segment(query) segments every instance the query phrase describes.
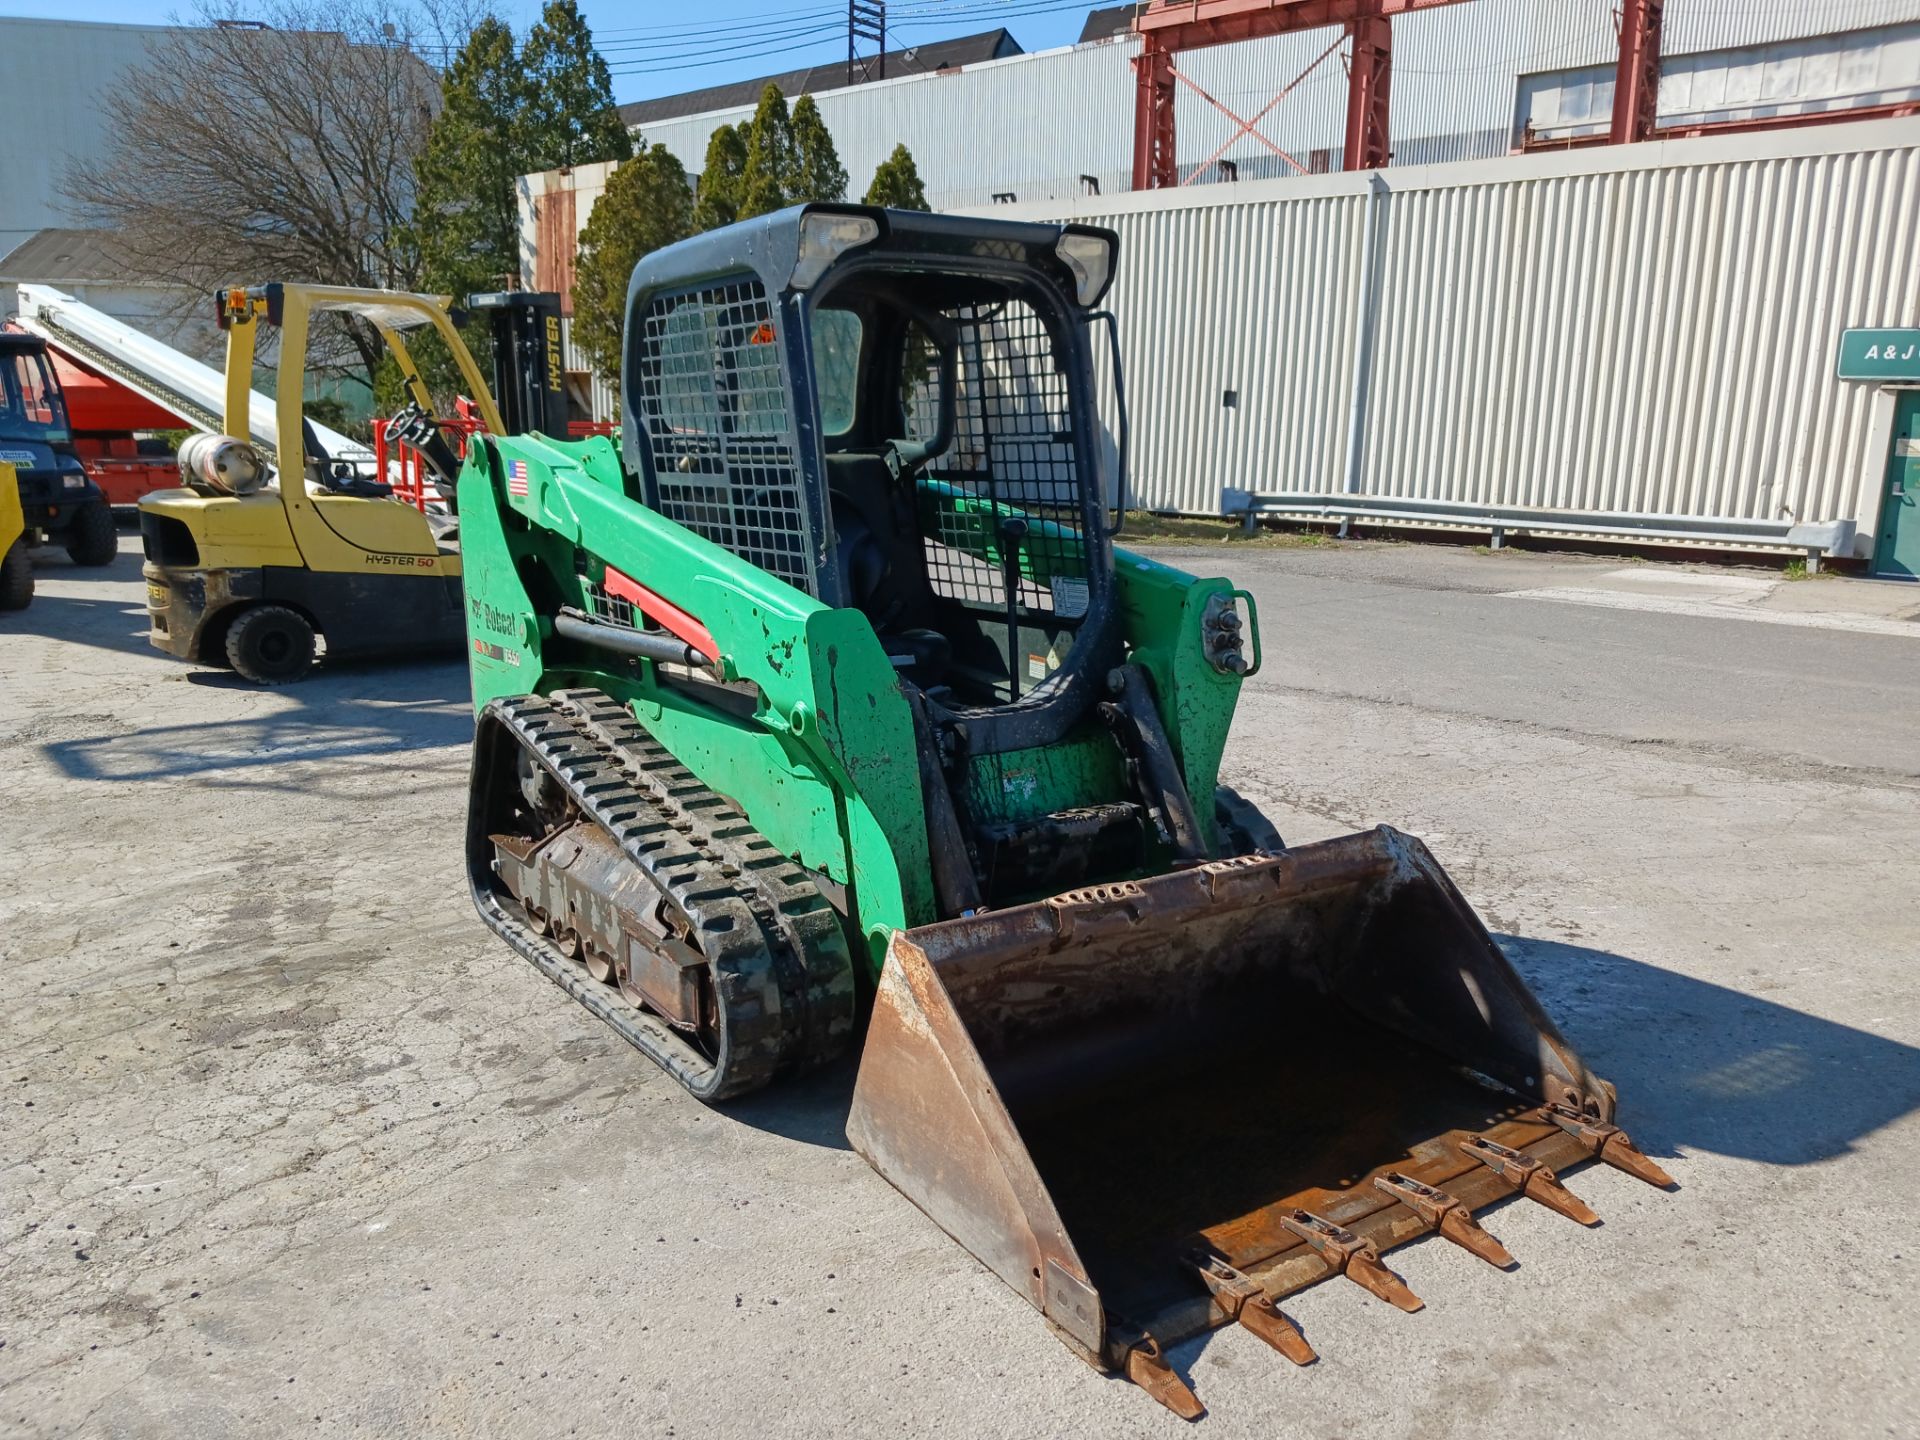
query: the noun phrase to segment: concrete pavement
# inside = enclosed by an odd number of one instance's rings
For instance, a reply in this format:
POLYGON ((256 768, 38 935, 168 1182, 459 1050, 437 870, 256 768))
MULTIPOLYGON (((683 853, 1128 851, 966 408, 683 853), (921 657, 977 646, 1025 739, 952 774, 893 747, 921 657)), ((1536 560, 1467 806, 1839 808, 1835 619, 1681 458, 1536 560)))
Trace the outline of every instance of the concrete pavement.
MULTIPOLYGON (((1074 1361, 1039 1319, 845 1149, 851 1066, 723 1113, 702 1109, 489 936, 470 912, 458 856, 469 717, 458 665, 345 670, 264 693, 147 651, 133 547, 111 573, 73 571, 49 555, 33 610, 0 620, 0 723, 8 764, 0 822, 0 1104, 0 1432, 34 1435, 1150 1436, 1187 1430, 1135 1391, 1074 1361)), ((1571 1181, 1607 1221, 1588 1232, 1536 1206, 1506 1205, 1487 1218, 1522 1263, 1506 1275, 1431 1240, 1395 1253, 1427 1310, 1407 1317, 1347 1286, 1321 1286, 1288 1302, 1324 1358, 1298 1371, 1237 1331, 1179 1347, 1173 1358, 1211 1408, 1204 1435, 1907 1435, 1920 1411, 1920 1235, 1912 1204, 1920 1165, 1920 649, 1902 633, 1787 625, 1540 596, 1538 590, 1645 591, 1607 577, 1626 563, 1407 546, 1159 551, 1167 561, 1238 575, 1260 599, 1268 668, 1248 689, 1227 775, 1301 841, 1387 820, 1429 841, 1593 1066, 1620 1086, 1623 1122, 1681 1183, 1668 1195, 1591 1166, 1571 1181)), ((1790 612, 1822 579, 1744 599, 1790 612)), ((1904 619, 1838 590, 1832 613, 1904 619)), ((1713 587, 1654 581, 1656 599, 1713 587)))

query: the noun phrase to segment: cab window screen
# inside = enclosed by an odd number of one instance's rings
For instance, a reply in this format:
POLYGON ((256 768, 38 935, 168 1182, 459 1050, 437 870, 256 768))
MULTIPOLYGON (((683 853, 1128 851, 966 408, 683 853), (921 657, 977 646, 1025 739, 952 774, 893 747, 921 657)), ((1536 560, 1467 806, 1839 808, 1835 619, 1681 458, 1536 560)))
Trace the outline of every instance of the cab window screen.
MULTIPOLYGON (((928 465, 929 476, 948 487, 946 496, 927 506, 926 559, 934 594, 968 607, 997 612, 1006 605, 1006 582, 997 549, 1001 517, 1016 516, 1027 522, 1026 536, 1019 544, 1018 608, 1036 620, 1077 623, 1088 612, 1088 547, 1082 531, 1083 481, 1078 468, 1069 380, 1040 314, 1020 299, 953 307, 946 315, 959 334, 954 442, 928 465)), ((922 402, 917 424, 932 428, 932 414, 922 402)))
POLYGON ((904 337, 901 364, 902 402, 907 424, 906 438, 912 441, 929 442, 937 439, 943 394, 944 382, 937 348, 918 321, 909 324, 904 337))
POLYGON ((629 392, 651 461, 654 507, 664 515, 810 594, 818 585, 809 517, 795 459, 777 323, 770 303, 758 279, 747 277, 653 299, 630 349, 629 392))

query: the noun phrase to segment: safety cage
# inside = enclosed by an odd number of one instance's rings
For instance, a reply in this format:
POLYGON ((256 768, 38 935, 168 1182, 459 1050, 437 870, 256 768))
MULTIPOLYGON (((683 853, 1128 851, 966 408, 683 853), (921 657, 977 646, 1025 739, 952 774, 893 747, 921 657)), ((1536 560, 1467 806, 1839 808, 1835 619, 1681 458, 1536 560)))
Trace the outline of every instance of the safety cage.
POLYGON ((1001 739, 1035 744, 1085 710, 1084 672, 1101 673, 1116 660, 1102 469, 1086 340, 1088 299, 1057 255, 1059 227, 1006 224, 1007 239, 956 245, 945 217, 806 208, 684 242, 633 281, 628 342, 629 455, 650 503, 663 514, 827 603, 863 610, 901 674, 952 713, 1023 712, 1001 739), (806 227, 823 222, 849 241, 822 258, 806 227), (704 277, 676 283, 676 258, 704 277))
POLYGON ((811 595, 822 594, 816 545, 817 519, 810 511, 797 457, 793 414, 772 306, 759 277, 739 276, 685 291, 654 295, 635 320, 627 351, 629 412, 638 420, 647 467, 647 502, 661 514, 811 595))

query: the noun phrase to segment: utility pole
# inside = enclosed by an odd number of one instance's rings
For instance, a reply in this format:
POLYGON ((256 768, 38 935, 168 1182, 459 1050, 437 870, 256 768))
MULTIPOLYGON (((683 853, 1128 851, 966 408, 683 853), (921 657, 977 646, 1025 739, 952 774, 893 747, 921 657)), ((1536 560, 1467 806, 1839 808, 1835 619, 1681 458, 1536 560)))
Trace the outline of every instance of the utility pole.
POLYGON ((871 79, 884 79, 886 55, 886 0, 848 0, 848 51, 846 81, 848 85, 871 79), (878 50, 875 56, 862 60, 857 54, 856 43, 863 39, 874 41, 878 50))

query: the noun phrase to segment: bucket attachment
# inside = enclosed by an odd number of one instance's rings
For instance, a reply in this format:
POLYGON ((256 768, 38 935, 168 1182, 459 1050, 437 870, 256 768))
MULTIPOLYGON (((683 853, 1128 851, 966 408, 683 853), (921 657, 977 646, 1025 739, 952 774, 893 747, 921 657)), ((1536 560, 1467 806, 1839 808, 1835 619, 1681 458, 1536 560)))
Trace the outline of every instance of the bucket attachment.
POLYGON ((847 1128, 853 1145, 885 1178, 1035 1306, 1087 1361, 1134 1378, 1171 1409, 1192 1418, 1202 1407, 1164 1360, 1161 1348, 1216 1325, 1242 1323, 1299 1364, 1315 1352, 1273 1302, 1324 1277, 1343 1275, 1404 1311, 1421 1303, 1380 1258, 1391 1247, 1433 1231, 1502 1267, 1512 1260, 1472 1212, 1519 1193, 1580 1219, 1592 1216, 1554 1172, 1596 1157, 1657 1184, 1666 1178, 1612 1123, 1613 1087, 1589 1073, 1422 843, 1384 827, 1322 843, 1093 888, 896 934, 889 949, 847 1128))

